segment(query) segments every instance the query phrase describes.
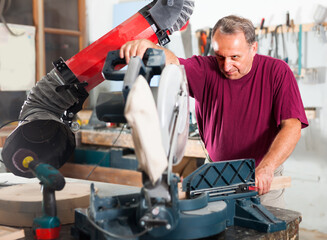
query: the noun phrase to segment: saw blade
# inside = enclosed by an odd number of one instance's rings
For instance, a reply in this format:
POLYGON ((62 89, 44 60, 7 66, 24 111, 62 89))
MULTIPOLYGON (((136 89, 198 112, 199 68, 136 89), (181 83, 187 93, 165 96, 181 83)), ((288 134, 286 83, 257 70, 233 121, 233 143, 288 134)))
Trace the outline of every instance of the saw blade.
POLYGON ((188 135, 189 117, 188 92, 187 85, 183 68, 181 66, 173 65, 167 65, 162 73, 158 90, 157 103, 157 107, 160 123, 161 124, 162 140, 168 159, 173 156, 173 164, 179 163, 183 156, 187 141, 188 135))
POLYGON ((178 0, 170 1, 171 3, 170 5, 167 1, 159 0, 149 11, 153 19, 159 27, 164 30, 168 29, 171 33, 180 29, 186 24, 193 12, 194 4, 194 0, 178 0))

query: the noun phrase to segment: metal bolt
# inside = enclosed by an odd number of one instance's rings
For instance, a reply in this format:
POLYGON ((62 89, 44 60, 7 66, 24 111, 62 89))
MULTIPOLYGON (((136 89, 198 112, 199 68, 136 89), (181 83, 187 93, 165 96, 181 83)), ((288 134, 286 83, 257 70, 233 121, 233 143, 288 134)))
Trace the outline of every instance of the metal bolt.
POLYGON ((152 209, 152 214, 155 216, 159 214, 160 212, 159 207, 154 207, 156 208, 152 209))
POLYGON ((74 113, 70 112, 69 111, 68 116, 69 118, 73 118, 74 117, 74 113))
POLYGON ((78 122, 72 122, 71 125, 71 130, 74 132, 78 131, 80 128, 80 126, 78 122))

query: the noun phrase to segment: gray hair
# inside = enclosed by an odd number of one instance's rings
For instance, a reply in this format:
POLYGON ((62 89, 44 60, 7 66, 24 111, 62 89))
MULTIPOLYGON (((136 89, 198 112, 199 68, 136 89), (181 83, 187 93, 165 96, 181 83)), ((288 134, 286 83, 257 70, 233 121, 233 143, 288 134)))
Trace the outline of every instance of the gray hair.
POLYGON ((240 32, 244 32, 245 38, 248 44, 251 45, 255 42, 255 29, 252 22, 249 20, 245 18, 234 15, 230 15, 223 18, 222 18, 217 22, 212 30, 212 38, 218 29, 223 34, 232 34, 240 32))

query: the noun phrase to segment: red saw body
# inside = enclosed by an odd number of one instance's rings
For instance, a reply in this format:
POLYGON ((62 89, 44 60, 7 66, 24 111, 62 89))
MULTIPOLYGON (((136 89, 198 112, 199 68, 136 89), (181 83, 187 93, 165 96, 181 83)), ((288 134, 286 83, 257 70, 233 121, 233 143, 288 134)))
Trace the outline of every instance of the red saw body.
POLYGON ((102 82, 104 79, 101 73, 106 56, 109 51, 117 50, 125 43, 132 40, 141 39, 147 39, 155 43, 158 43, 158 38, 154 29, 155 25, 151 26, 144 16, 138 12, 115 28, 74 56, 65 62, 80 82, 86 82, 89 84, 84 88, 89 91, 102 82))

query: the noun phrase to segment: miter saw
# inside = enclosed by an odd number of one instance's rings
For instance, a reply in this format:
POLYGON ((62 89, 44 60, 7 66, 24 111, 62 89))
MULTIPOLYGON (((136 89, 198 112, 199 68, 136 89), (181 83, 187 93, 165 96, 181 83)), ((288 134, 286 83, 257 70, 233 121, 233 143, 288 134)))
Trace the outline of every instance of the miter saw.
POLYGON ((286 229, 286 223, 276 218, 262 206, 256 192, 250 189, 254 186, 254 177, 255 163, 253 159, 247 159, 216 163, 205 164, 183 180, 183 189, 187 194, 187 199, 178 199, 178 187, 179 177, 172 173, 172 165, 177 163, 182 159, 187 140, 189 112, 188 107, 188 90, 185 72, 183 66, 171 65, 165 66, 165 57, 162 50, 154 49, 148 49, 143 60, 137 57, 131 59, 126 72, 122 73, 114 70, 114 65, 121 61, 117 51, 109 53, 104 68, 103 73, 106 78, 124 81, 122 91, 108 94, 108 98, 100 97, 98 104, 98 117, 102 120, 113 121, 118 120, 117 102, 124 107, 124 114, 118 121, 127 120, 132 129, 132 134, 135 145, 135 151, 143 176, 143 186, 140 193, 136 193, 117 196, 98 196, 92 184, 91 189, 90 205, 88 209, 76 209, 75 214, 75 224, 72 231, 75 239, 196 239, 215 235, 225 230, 228 226, 237 225, 267 232, 272 232, 286 229), (160 75, 160 81, 158 87, 150 87, 150 81, 153 75, 160 75), (112 101, 119 94, 122 101, 112 101))

